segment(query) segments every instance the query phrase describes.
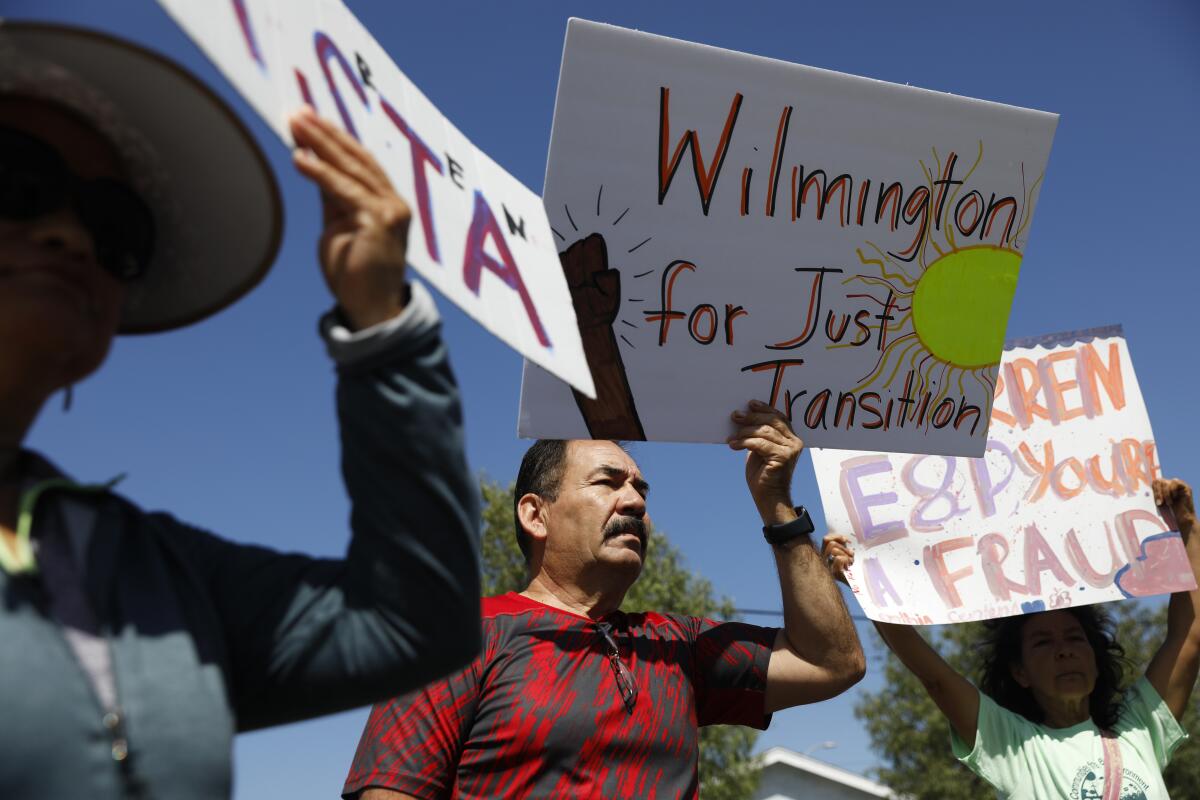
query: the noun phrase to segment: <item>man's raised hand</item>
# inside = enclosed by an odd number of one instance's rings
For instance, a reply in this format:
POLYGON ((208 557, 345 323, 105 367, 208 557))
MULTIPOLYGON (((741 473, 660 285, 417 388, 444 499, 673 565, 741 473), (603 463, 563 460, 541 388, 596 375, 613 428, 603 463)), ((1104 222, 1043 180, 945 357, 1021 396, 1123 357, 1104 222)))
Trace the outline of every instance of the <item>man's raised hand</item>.
POLYGON ((731 417, 737 428, 727 442, 733 450, 747 450, 745 471, 748 488, 765 524, 783 524, 795 518, 790 489, 795 466, 804 446, 784 416, 770 405, 752 400, 745 410, 734 411, 731 417))

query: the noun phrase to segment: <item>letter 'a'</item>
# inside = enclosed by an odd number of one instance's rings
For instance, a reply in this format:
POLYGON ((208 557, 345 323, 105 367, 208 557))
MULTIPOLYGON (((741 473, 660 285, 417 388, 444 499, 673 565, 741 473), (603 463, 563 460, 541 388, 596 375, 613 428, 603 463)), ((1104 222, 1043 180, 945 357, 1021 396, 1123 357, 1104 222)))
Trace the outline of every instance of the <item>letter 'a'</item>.
POLYGON ((487 269, 497 276, 510 288, 518 293, 539 342, 543 347, 550 348, 551 344, 502 232, 483 194, 476 189, 473 217, 466 241, 463 268, 464 284, 478 297, 483 268, 487 269), (484 248, 490 238, 500 259, 493 258, 484 248))

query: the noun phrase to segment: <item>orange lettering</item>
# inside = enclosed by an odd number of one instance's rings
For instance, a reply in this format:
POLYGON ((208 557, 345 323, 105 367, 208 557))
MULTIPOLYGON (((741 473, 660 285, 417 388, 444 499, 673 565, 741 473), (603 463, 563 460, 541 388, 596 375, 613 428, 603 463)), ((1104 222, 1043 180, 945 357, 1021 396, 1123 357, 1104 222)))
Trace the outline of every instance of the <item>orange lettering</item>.
POLYGON ((1097 378, 1103 386, 1113 410, 1119 410, 1125 407, 1124 385, 1118 345, 1115 341, 1109 345, 1109 364, 1105 365, 1092 344, 1088 343, 1080 349, 1081 360, 1080 389, 1086 395, 1084 399, 1085 405, 1091 400, 1097 414, 1102 413, 1102 407, 1097 389, 1097 378))
POLYGON ((1049 419, 1048 410, 1037 402, 1037 396, 1041 386, 1041 380, 1035 363, 1028 358, 1017 358, 1005 364, 1004 368, 1008 378, 1010 405, 1021 427, 1027 429, 1037 417, 1049 419), (1023 379, 1023 375, 1027 375, 1029 379, 1028 385, 1023 379))

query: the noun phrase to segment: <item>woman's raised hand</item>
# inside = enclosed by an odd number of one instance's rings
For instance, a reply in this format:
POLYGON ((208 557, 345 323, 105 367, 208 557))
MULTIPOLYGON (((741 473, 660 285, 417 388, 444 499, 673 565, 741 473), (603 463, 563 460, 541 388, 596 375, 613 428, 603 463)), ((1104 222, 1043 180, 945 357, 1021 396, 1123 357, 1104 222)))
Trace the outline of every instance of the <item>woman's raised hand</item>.
POLYGON ((823 539, 821 551, 821 556, 834 578, 846 584, 845 570, 854 563, 854 554, 849 537, 830 531, 823 539))

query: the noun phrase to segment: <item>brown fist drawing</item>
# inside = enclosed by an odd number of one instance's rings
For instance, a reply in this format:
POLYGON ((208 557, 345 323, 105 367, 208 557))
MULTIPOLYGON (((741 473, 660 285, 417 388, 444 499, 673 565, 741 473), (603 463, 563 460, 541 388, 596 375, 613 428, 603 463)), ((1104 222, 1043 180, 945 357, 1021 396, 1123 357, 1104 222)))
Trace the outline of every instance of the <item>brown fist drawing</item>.
POLYGON ((621 300, 620 271, 609 268, 605 241, 600 234, 595 233, 577 241, 559 255, 570 291, 589 367, 593 376, 597 397, 593 400, 573 390, 574 395, 591 437, 597 439, 645 440, 645 435, 636 411, 636 407, 612 326, 617 317, 621 300))

